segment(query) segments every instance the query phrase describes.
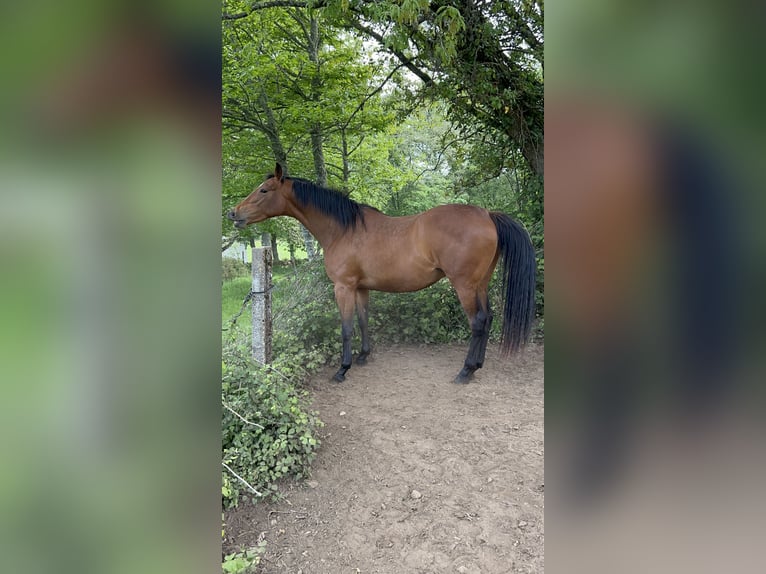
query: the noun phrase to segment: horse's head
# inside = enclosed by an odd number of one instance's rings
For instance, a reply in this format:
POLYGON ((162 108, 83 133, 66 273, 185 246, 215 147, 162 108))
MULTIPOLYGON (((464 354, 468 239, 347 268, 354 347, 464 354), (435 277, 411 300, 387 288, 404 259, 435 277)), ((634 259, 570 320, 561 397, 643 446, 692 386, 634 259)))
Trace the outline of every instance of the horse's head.
POLYGON ((236 228, 241 229, 248 225, 262 221, 275 216, 286 214, 287 200, 285 194, 286 189, 290 184, 286 180, 281 165, 277 163, 274 174, 269 177, 243 200, 227 213, 227 218, 233 221, 236 228))

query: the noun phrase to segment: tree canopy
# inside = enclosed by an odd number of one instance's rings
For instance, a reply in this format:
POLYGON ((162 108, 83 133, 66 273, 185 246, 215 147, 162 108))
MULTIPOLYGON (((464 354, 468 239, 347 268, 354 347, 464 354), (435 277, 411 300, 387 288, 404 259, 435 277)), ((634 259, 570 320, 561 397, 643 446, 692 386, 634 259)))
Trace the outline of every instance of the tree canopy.
POLYGON ((530 0, 501 1, 489 0, 277 0, 254 2, 225 2, 223 20, 244 19, 271 7, 320 9, 336 26, 356 32, 360 37, 373 41, 394 57, 421 81, 422 94, 448 102, 453 119, 464 126, 472 118, 489 127, 497 130, 518 147, 533 173, 543 177, 543 33, 544 3, 530 0))
MULTIPOLYGON (((224 46, 223 118, 224 212, 243 197, 280 161, 292 173, 332 186, 393 215, 421 211, 439 203, 469 202, 506 211, 523 221, 542 251, 543 187, 543 2, 524 0, 500 1, 478 0, 264 0, 258 1, 224 0, 222 19, 224 46)), ((301 240, 295 223, 276 220, 260 227, 292 242, 301 240)))

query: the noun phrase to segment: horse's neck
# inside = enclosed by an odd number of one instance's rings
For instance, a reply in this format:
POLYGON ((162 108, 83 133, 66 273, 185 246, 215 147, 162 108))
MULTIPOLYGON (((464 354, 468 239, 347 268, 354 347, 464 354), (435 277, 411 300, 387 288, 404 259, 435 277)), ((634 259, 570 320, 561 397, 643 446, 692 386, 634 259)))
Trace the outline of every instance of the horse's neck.
POLYGON ((342 234, 341 226, 335 219, 322 213, 314 207, 309 206, 303 207, 299 207, 297 201, 293 200, 290 204, 288 211, 285 215, 295 218, 314 236, 325 251, 331 245, 334 240, 342 234))

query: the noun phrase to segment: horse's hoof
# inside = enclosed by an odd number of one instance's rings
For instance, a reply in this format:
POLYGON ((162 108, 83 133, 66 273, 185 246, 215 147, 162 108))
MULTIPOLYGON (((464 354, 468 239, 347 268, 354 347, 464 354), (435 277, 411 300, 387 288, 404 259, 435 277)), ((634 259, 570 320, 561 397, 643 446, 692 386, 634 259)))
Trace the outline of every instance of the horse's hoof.
POLYGON ((356 364, 362 366, 367 364, 368 360, 368 355, 359 355, 356 360, 356 364))
POLYGON ((453 383, 458 384, 468 384, 471 379, 474 378, 472 374, 467 376, 460 374, 453 379, 453 383))
POLYGON ((333 376, 332 381, 335 382, 340 383, 344 381, 345 379, 345 375, 340 373, 337 373, 333 376))

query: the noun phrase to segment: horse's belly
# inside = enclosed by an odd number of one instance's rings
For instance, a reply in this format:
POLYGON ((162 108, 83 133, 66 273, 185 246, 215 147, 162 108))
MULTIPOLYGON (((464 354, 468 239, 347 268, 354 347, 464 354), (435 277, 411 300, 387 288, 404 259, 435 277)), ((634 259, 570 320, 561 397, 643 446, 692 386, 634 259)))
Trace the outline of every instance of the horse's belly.
POLYGON ((381 269, 367 274, 359 283, 359 287, 367 289, 390 292, 408 292, 421 290, 431 285, 443 277, 444 273, 439 269, 435 269, 416 271, 411 270, 407 272, 397 273, 392 273, 388 270, 381 269))

